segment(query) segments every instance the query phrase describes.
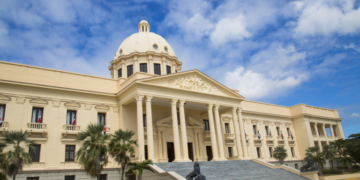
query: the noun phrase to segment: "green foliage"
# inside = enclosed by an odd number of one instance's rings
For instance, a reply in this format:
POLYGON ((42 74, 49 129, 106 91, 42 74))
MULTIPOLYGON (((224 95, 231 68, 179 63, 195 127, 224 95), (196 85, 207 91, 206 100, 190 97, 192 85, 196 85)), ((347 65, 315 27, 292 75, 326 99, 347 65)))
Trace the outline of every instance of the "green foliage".
POLYGON ((129 174, 133 174, 137 175, 138 179, 141 180, 142 178, 141 179, 143 171, 144 170, 148 170, 152 172, 154 172, 149 165, 151 165, 154 163, 150 160, 145 160, 141 162, 130 162, 127 164, 130 168, 129 169, 126 173, 127 175, 129 174))
POLYGON ((4 174, 0 172, 0 180, 8 180, 5 174, 4 174))
POLYGON ((332 169, 333 169, 333 164, 335 157, 337 153, 337 151, 334 145, 328 145, 326 144, 323 148, 323 152, 325 159, 328 159, 332 169))
POLYGON ((322 172, 323 175, 334 174, 343 174, 343 171, 342 170, 332 169, 323 169, 322 172))
POLYGON ((12 179, 15 179, 17 174, 21 171, 22 171, 24 165, 29 164, 32 162, 30 154, 28 153, 26 148, 32 148, 31 144, 35 143, 34 142, 27 139, 26 132, 18 131, 11 131, 6 133, 3 140, 6 143, 1 143, 0 146, 0 169, 1 169, 9 176, 14 178, 12 179), (9 147, 7 148, 11 149, 6 152, 3 152, 4 147, 9 147))
POLYGON ((109 144, 109 153, 115 160, 118 164, 121 164, 122 172, 122 180, 123 180, 125 171, 126 164, 131 161, 130 160, 129 154, 133 154, 135 151, 135 146, 138 146, 136 140, 132 140, 132 137, 136 134, 132 131, 124 131, 120 129, 119 128, 112 136, 112 138, 109 144))
POLYGON ((352 157, 344 156, 341 160, 340 158, 340 162, 341 162, 343 167, 348 167, 348 171, 351 172, 352 172, 351 166, 355 165, 356 163, 355 159, 352 157))
POLYGON ((273 157, 278 160, 279 160, 280 164, 283 164, 284 163, 284 159, 288 156, 287 154, 287 150, 283 147, 281 146, 279 146, 275 148, 273 153, 273 157))
POLYGON ((318 168, 319 170, 319 175, 322 175, 322 169, 324 164, 326 164, 325 158, 324 157, 324 153, 320 152, 319 151, 319 147, 309 147, 306 151, 306 155, 305 159, 307 162, 308 158, 314 159, 313 160, 318 168))
POLYGON ((104 125, 89 124, 86 130, 78 134, 76 140, 82 143, 80 148, 76 154, 76 159, 84 170, 88 174, 92 177, 96 177, 101 174, 102 169, 106 166, 108 162, 108 158, 106 152, 108 151, 106 142, 110 135, 102 135, 103 131, 104 125))
POLYGON ((343 157, 348 155, 354 158, 356 162, 360 163, 360 133, 356 133, 358 134, 353 134, 349 136, 349 139, 342 139, 336 140, 333 144, 339 149, 337 150, 341 149, 343 157))

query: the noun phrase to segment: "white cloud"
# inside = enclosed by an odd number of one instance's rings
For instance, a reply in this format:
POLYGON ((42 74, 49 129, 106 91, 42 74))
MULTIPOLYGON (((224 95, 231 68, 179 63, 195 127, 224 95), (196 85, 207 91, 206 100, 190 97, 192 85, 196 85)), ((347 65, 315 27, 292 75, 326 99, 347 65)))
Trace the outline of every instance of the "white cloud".
POLYGON ((360 31, 360 8, 354 10, 354 0, 342 0, 338 1, 332 0, 320 0, 312 1, 314 0, 303 1, 306 3, 302 7, 301 14, 298 20, 297 26, 294 30, 297 34, 304 35, 330 35, 333 33, 337 33, 341 35, 356 33, 360 31))
POLYGON ((352 113, 351 116, 352 117, 360 117, 360 114, 356 113, 352 113))
POLYGON ((348 45, 344 45, 344 48, 347 49, 353 49, 358 52, 360 52, 360 47, 357 46, 353 43, 352 43, 348 45))

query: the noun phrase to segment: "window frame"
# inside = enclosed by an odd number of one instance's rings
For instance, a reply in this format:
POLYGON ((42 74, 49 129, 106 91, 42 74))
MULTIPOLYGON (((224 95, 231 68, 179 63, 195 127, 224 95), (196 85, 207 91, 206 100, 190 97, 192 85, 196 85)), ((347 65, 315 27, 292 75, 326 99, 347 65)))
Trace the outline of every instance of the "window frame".
POLYGON ((272 152, 273 154, 272 150, 272 147, 269 147, 270 158, 271 158, 273 157, 272 152))
POLYGON ((147 127, 146 114, 143 114, 143 127, 147 127))
POLYGON ((233 157, 232 148, 233 147, 228 147, 228 151, 229 157, 233 157))
POLYGON ((226 134, 230 134, 230 124, 229 123, 225 123, 225 126, 224 124, 226 134))
POLYGON ((209 120, 207 119, 203 119, 204 127, 204 131, 210 131, 209 120))
POLYGON ((140 63, 139 66, 140 73, 141 72, 147 73, 147 63, 140 63), (145 66, 145 67, 144 68, 144 66, 145 66))
POLYGON ((168 66, 167 64, 166 69, 167 74, 171 74, 171 66, 168 66))
POLYGON ((44 108, 42 107, 33 107, 32 110, 31 123, 38 123, 37 118, 38 116, 39 118, 39 112, 40 108, 42 110, 41 113, 41 123, 43 123, 44 119, 44 108), (35 122, 33 122, 34 114, 34 109, 35 111, 35 122))
POLYGON ((277 134, 279 137, 281 135, 280 131, 280 127, 278 126, 276 126, 277 134))
POLYGON ((266 135, 269 135, 269 126, 265 126, 265 129, 266 135))
POLYGON ((122 77, 122 68, 121 68, 117 70, 118 72, 118 78, 122 77))
POLYGON ((108 178, 107 179, 107 174, 101 174, 97 176, 97 180, 107 180, 108 178), (104 178, 100 176, 105 176, 105 179, 101 179, 104 178))
POLYGON ((290 135, 290 128, 286 128, 287 129, 287 133, 289 137, 290 135))
POLYGON ((159 75, 161 75, 161 64, 157 63, 154 63, 154 74, 159 75), (158 73, 157 70, 157 65, 158 67, 158 73))
POLYGON ((294 148, 292 147, 290 147, 292 157, 295 157, 294 150, 294 148))
POLYGON ((76 145, 65 145, 65 162, 74 162, 75 160, 76 145), (75 148, 72 150, 68 150, 67 148, 68 146, 72 146, 75 148), (73 152, 73 157, 71 160, 70 156, 70 153, 73 152), (69 157, 67 157, 68 154, 69 157), (69 151, 69 155, 68 153, 69 151))
POLYGON ((32 160, 32 162, 40 162, 41 150, 41 144, 32 144, 31 146, 35 147, 39 147, 38 158, 39 159, 32 158, 37 155, 33 153, 36 153, 31 151, 33 151, 33 150, 30 146, 29 149, 29 153, 32 160))
POLYGON ((64 178, 64 180, 68 180, 67 177, 72 177, 73 179, 74 180, 76 179, 76 175, 65 175, 64 178))
POLYGON ((254 135, 257 135, 257 125, 253 125, 253 129, 254 135))
POLYGON ((39 180, 39 177, 26 177, 26 180, 39 180))
POLYGON ((129 76, 133 75, 133 65, 128 65, 127 68, 127 77, 131 77, 129 76))
POLYGON ((98 125, 102 124, 101 123, 101 118, 102 117, 99 116, 104 115, 104 125, 106 125, 106 113, 104 112, 98 112, 97 119, 98 125), (100 117, 100 119, 98 118, 100 117))
POLYGON ((67 110, 66 119, 66 125, 71 125, 72 125, 71 116, 72 118, 72 113, 75 113, 75 124, 73 125, 76 125, 77 115, 77 111, 75 110, 67 110), (70 112, 70 118, 68 115, 70 112), (69 118, 71 119, 68 119, 69 118), (69 124, 68 123, 69 121, 69 124))
POLYGON ((5 108, 3 110, 2 117, 0 117, 1 118, 1 122, 0 127, 2 127, 2 124, 4 123, 2 123, 5 119, 6 105, 7 104, 0 104, 0 108, 1 107, 5 108))

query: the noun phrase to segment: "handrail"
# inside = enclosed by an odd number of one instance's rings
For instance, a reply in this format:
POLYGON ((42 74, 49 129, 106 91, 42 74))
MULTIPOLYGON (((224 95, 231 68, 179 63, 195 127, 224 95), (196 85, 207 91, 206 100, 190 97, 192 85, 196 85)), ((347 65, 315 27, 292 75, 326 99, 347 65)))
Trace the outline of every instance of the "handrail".
POLYGON ((30 129, 47 129, 47 125, 42 123, 27 123, 27 128, 30 129))
POLYGON ((66 131, 80 131, 80 126, 78 125, 63 125, 63 130, 66 131))
POLYGON ((2 120, 1 125, 0 127, 4 129, 9 127, 9 123, 7 121, 3 121, 2 120))

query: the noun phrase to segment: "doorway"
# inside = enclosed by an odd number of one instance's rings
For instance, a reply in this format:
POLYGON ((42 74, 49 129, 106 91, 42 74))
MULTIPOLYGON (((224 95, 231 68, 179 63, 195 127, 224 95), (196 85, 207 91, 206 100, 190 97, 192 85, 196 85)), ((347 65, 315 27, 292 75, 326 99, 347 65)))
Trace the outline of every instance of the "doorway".
POLYGON ((145 159, 148 160, 148 149, 147 145, 144 146, 145 150, 144 148, 145 154, 145 159))
POLYGON ((173 162, 175 159, 174 147, 174 143, 172 142, 167 142, 167 150, 168 158, 168 162, 173 162))
POLYGON ((206 146, 206 150, 208 159, 208 161, 211 161, 213 158, 212 147, 210 146, 206 146))
POLYGON ((188 143, 188 151, 189 159, 194 162, 193 148, 192 143, 188 143))

